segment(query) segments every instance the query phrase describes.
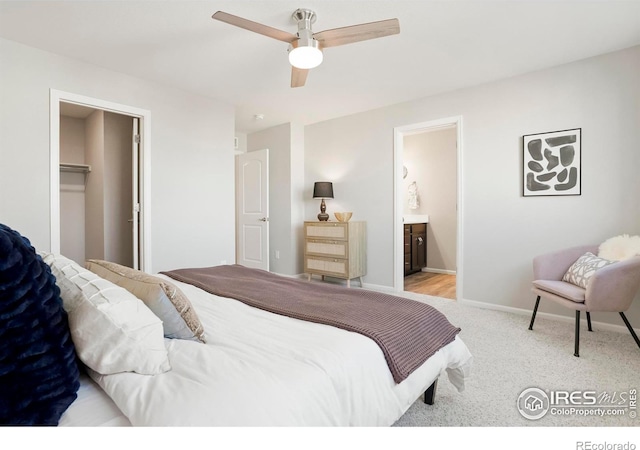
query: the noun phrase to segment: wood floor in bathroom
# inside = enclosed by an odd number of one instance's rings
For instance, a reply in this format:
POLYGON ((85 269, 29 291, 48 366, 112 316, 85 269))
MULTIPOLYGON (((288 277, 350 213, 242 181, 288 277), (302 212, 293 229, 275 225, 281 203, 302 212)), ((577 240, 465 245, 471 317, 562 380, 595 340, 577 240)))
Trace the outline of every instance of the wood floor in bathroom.
POLYGON ((404 290, 406 291, 456 300, 456 275, 423 272, 418 272, 404 277, 404 290))

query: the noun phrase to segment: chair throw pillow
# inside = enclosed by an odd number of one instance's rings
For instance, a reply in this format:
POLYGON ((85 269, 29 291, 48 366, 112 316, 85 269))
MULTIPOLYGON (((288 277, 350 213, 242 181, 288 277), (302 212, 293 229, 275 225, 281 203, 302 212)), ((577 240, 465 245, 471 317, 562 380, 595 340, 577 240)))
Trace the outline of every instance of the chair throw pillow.
POLYGON ((0 224, 0 425, 53 426, 58 425, 60 417, 75 400, 80 386, 80 376, 76 353, 69 328, 67 315, 63 307, 59 289, 49 267, 36 252, 29 240, 7 226, 0 224))
POLYGON ((85 267, 100 276, 124 288, 143 301, 152 312, 162 320, 165 338, 170 338, 191 340, 205 342, 204 329, 191 303, 181 290, 173 283, 150 274, 111 262, 101 260, 91 259, 86 262, 85 267))
POLYGON ((601 258, 589 252, 587 252, 572 264, 561 280, 586 289, 591 278, 597 270, 608 265, 617 262, 601 258))

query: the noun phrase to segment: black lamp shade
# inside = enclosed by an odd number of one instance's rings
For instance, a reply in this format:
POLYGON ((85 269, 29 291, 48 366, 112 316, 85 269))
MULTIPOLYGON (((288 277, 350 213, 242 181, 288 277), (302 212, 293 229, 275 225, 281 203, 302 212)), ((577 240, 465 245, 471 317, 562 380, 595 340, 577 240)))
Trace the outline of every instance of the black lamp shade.
POLYGON ((314 185, 313 198, 334 198, 332 182, 315 182, 314 185))

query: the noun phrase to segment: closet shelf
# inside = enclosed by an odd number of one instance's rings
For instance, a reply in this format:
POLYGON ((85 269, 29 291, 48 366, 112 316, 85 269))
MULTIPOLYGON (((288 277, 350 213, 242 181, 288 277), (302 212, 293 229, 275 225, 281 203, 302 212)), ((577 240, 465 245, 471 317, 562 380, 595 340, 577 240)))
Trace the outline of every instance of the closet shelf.
POLYGON ((64 172, 77 172, 86 173, 84 174, 91 172, 91 167, 90 165, 80 164, 64 163, 60 163, 60 170, 64 172))

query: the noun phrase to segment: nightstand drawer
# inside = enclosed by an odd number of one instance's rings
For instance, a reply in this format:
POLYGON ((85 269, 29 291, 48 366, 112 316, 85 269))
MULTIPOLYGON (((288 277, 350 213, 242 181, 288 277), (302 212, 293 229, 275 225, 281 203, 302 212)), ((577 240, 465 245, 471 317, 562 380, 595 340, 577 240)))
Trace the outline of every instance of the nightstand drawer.
POLYGON ((315 255, 331 257, 335 257, 348 258, 348 245, 347 241, 315 239, 307 239, 305 243, 305 251, 307 255, 315 255))
POLYGON ((348 276, 348 259, 315 257, 307 256, 305 259, 305 272, 344 277, 348 276))
POLYGON ((305 227, 305 237, 309 238, 345 239, 346 241, 348 234, 347 223, 329 223, 325 222, 323 225, 307 224, 305 227))

